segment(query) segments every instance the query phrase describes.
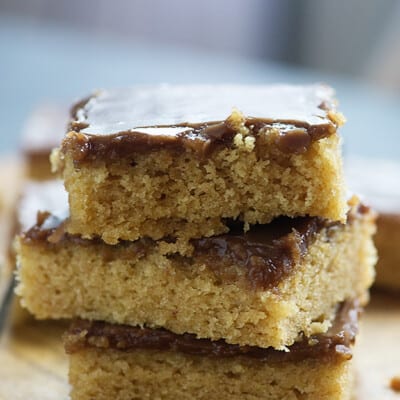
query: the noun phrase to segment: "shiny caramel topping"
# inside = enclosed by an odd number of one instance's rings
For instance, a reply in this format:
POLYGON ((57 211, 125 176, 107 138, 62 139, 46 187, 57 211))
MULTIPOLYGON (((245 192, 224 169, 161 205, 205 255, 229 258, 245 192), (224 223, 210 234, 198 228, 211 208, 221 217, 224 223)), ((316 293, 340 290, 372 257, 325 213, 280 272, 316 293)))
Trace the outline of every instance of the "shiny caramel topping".
POLYGON ((209 339, 198 339, 194 334, 187 334, 179 335, 164 329, 153 329, 111 324, 98 321, 76 320, 65 335, 64 340, 66 351, 71 354, 88 347, 104 349, 112 349, 120 351, 133 351, 137 349, 152 349, 160 351, 172 351, 201 356, 230 358, 241 356, 266 362, 288 362, 309 359, 335 360, 340 359, 348 359, 352 358, 351 345, 354 343, 358 328, 358 315, 360 310, 356 301, 348 301, 340 306, 330 329, 325 334, 317 334, 299 341, 290 346, 287 351, 279 351, 272 348, 263 348, 252 346, 244 346, 229 344, 222 340, 213 341, 209 339))
MULTIPOLYGON (((252 226, 249 232, 243 233, 243 226, 231 227, 230 233, 216 236, 191 240, 194 250, 192 255, 184 257, 177 254, 168 255, 169 258, 179 258, 178 264, 189 270, 192 264, 203 265, 213 274, 216 280, 226 283, 242 283, 255 289, 266 290, 278 285, 284 278, 291 274, 300 263, 307 251, 308 246, 313 242, 316 234, 324 228, 330 229, 336 225, 316 217, 300 217, 296 218, 280 217, 268 224, 252 226)), ((134 242, 122 241, 116 245, 107 245, 97 238, 89 240, 76 235, 70 235, 64 231, 64 222, 48 213, 39 213, 37 224, 23 234, 22 239, 25 243, 38 244, 49 246, 62 246, 66 241, 81 246, 96 246, 98 254, 107 254, 107 260, 115 257, 119 253, 125 253, 129 251, 133 258, 138 251, 142 257, 157 247, 157 242, 148 238, 142 238, 134 242)))
MULTIPOLYGON (((184 256, 177 254, 170 254, 166 257, 180 259, 176 264, 188 271, 193 269, 193 265, 202 265, 213 274, 217 282, 243 284, 256 290, 266 290, 275 287, 299 266, 308 249, 319 233, 324 234, 323 238, 329 240, 331 233, 340 228, 341 224, 329 221, 316 217, 299 217, 295 218, 279 217, 268 224, 256 225, 252 226, 248 232, 243 232, 243 226, 229 223, 230 232, 226 234, 190 240, 194 248, 192 256, 184 256)), ((33 245, 56 246, 64 246, 69 242, 76 246, 88 246, 94 248, 97 253, 104 257, 105 262, 126 257, 133 259, 142 258, 157 248, 157 242, 149 238, 142 238, 134 242, 122 241, 115 245, 107 245, 100 238, 84 239, 79 236, 66 233, 64 229, 64 220, 48 213, 39 213, 36 225, 21 235, 21 239, 27 244, 33 245)), ((371 213, 370 209, 360 203, 348 212, 347 223, 350 224, 371 213)), ((167 241, 173 241, 173 238, 163 238, 167 241)))
POLYGON ((331 226, 325 221, 316 217, 300 217, 296 218, 280 217, 268 224, 254 226, 244 234, 242 229, 233 230, 228 234, 192 240, 195 250, 193 255, 198 263, 203 263, 212 270, 215 276, 224 282, 235 281, 241 276, 254 288, 265 290, 278 285, 280 281, 290 274, 299 263, 306 253, 309 245, 313 240, 315 236, 322 228, 331 226))
POLYGON ((336 132, 337 124, 331 117, 334 106, 333 92, 331 88, 322 85, 300 86, 276 85, 264 86, 216 85, 196 85, 182 86, 161 85, 105 91, 101 91, 82 101, 73 107, 69 134, 65 138, 62 148, 64 152, 70 152, 77 163, 100 158, 115 159, 133 154, 152 151, 163 148, 178 151, 191 151, 200 156, 205 156, 218 147, 233 147, 233 139, 238 132, 254 136, 256 140, 261 135, 276 134, 274 141, 281 151, 293 153, 304 153, 313 141, 332 135, 336 132))

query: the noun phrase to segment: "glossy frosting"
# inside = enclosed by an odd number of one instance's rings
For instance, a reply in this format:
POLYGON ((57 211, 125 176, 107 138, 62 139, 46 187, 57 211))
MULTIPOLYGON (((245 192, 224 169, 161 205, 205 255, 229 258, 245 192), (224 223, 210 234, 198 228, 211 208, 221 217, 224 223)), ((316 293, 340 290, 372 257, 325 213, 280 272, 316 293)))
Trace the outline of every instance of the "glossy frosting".
POLYGON ((241 276, 255 289, 270 289, 276 286, 285 278, 293 272, 307 252, 308 247, 314 240, 316 234, 324 228, 328 228, 333 225, 327 221, 316 217, 300 217, 294 218, 280 217, 267 224, 254 226, 245 234, 241 228, 236 232, 232 229, 229 234, 192 240, 195 249, 193 255, 198 263, 206 265, 213 272, 215 276, 223 282, 236 282, 241 276))
POLYGON ((233 138, 241 127, 246 126, 252 135, 256 135, 260 130, 271 129, 279 133, 277 143, 283 151, 294 152, 304 152, 312 141, 331 135, 336 131, 336 126, 329 116, 329 111, 334 109, 333 90, 327 86, 321 85, 299 86, 278 85, 262 86, 218 85, 196 85, 182 86, 161 85, 101 91, 75 105, 72 110, 71 132, 67 136, 62 147, 65 152, 69 150, 77 162, 95 158, 115 158, 137 152, 150 151, 161 148, 170 148, 182 150, 190 149, 199 154, 204 155, 217 146, 231 146, 233 138))
MULTIPOLYGON (((61 180, 52 180, 44 182, 39 182, 29 181, 24 184, 20 198, 17 207, 17 222, 19 231, 25 231, 33 227, 37 222, 37 213, 41 211, 49 213, 53 216, 53 224, 65 219, 68 215, 68 197, 61 180)), ((49 228, 50 219, 48 220, 47 225, 41 225, 42 229, 49 228)))
MULTIPOLYGON (((221 235, 190 240, 194 250, 191 256, 170 255, 170 257, 178 257, 181 261, 177 264, 189 269, 193 263, 202 264, 213 273, 217 280, 226 283, 236 283, 240 281, 256 290, 266 290, 275 287, 299 266, 309 247, 314 241, 318 233, 322 231, 324 236, 328 238, 331 233, 340 228, 341 224, 316 217, 278 217, 268 224, 253 225, 248 232, 243 232, 243 225, 227 221, 231 232, 221 235)), ((107 262, 120 257, 121 253, 130 254, 131 258, 142 257, 151 252, 156 247, 157 242, 148 238, 142 238, 134 242, 122 241, 115 245, 107 245, 98 238, 84 239, 77 235, 72 235, 65 232, 64 225, 63 212, 59 210, 57 214, 43 212, 38 214, 36 224, 22 234, 21 238, 25 243, 33 245, 62 246, 69 242, 79 246, 96 246, 96 250, 107 262)), ((369 208, 359 203, 348 212, 347 223, 349 224, 370 212, 369 208)), ((169 241, 174 238, 164 238, 169 241)))
MULTIPOLYGON (((313 125, 321 125, 330 124, 326 110, 321 108, 321 104, 331 104, 333 100, 333 92, 331 88, 322 85, 304 86, 294 86, 278 85, 268 86, 204 85, 182 86, 162 85, 105 91, 101 91, 79 107, 74 110, 75 121, 89 126, 78 130, 83 133, 95 135, 108 135, 131 130, 140 127, 163 126, 192 126, 214 121, 225 121, 235 108, 242 112, 246 117, 269 121, 297 121, 304 124, 313 125)), ((161 128, 160 133, 167 136, 175 136, 181 129, 165 130, 161 128)), ((146 130, 147 134, 152 135, 158 130, 146 130)))
POLYGON ((358 315, 360 310, 356 301, 349 301, 340 305, 331 327, 326 333, 313 335, 309 338, 305 338, 288 347, 288 351, 279 351, 272 348, 263 348, 252 346, 243 346, 228 344, 223 340, 198 339, 192 334, 179 335, 163 329, 153 329, 111 324, 105 322, 80 320, 74 321, 64 338, 65 346, 68 353, 73 353, 89 347, 122 351, 133 351, 137 349, 142 349, 179 352, 193 355, 215 357, 223 357, 228 358, 241 356, 268 362, 286 362, 299 361, 312 358, 326 360, 348 359, 352 358, 351 345, 354 343, 358 328, 358 315))
MULTIPOLYGON (((322 228, 331 229, 338 225, 315 217, 299 217, 294 219, 288 218, 278 218, 269 224, 254 226, 247 233, 243 233, 243 228, 234 230, 227 234, 204 238, 191 240, 194 250, 193 255, 186 257, 174 255, 180 259, 179 265, 190 267, 193 262, 205 265, 215 276, 220 281, 226 283, 236 283, 241 281, 257 290, 266 290, 278 285, 285 278, 295 270, 307 252, 308 247, 313 241, 316 235, 322 228)), ((117 245, 107 245, 97 238, 91 239, 84 239, 77 235, 71 235, 65 232, 63 220, 49 213, 39 213, 37 224, 23 234, 22 238, 26 243, 53 246, 57 245, 62 246, 67 242, 82 246, 97 246, 96 251, 105 258, 105 263, 117 257, 121 253, 129 252, 132 258, 141 257, 151 252, 155 247, 157 243, 151 239, 143 238, 134 242, 122 241, 117 245)))

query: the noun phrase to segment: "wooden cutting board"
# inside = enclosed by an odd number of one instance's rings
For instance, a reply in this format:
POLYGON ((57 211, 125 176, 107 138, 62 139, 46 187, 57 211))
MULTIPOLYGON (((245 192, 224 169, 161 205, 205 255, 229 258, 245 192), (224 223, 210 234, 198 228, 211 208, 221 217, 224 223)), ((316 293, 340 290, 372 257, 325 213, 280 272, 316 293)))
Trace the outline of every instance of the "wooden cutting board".
MULTIPOLYGON (((15 328, 0 342, 0 400, 63 400, 68 398, 67 369, 67 361, 60 339, 66 325, 59 323, 28 320, 15 328)), ((400 400, 400 393, 393 392, 389 387, 389 382, 392 377, 400 373, 400 299, 381 293, 373 293, 372 300, 362 319, 361 331, 356 348, 355 360, 357 371, 357 400, 400 400)))
MULTIPOLYGON (((61 342, 61 337, 66 325, 61 323, 35 321, 31 319, 27 319, 16 326, 10 327, 7 332, 0 337, 0 400, 68 400, 67 361, 61 342)), ((395 392, 389 388, 390 379, 396 375, 400 375, 400 294, 397 296, 373 291, 371 302, 362 318, 361 333, 358 339, 354 358, 357 370, 356 400, 400 400, 400 392, 395 392)), ((17 187, 19 172, 16 164, 9 160, 0 161, 0 243, 4 248, 8 241, 5 217, 13 203, 13 197, 17 187)), ((0 280, 0 287, 6 281, 7 274, 3 275, 3 280, 0 280)))

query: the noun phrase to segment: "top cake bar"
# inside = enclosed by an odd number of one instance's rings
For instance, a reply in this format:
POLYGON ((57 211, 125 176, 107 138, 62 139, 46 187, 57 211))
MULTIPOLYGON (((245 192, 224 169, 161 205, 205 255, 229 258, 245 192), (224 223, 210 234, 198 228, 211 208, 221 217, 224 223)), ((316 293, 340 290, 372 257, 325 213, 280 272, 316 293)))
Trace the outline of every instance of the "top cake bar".
MULTIPOLYGON (((62 174, 69 195, 70 218, 66 228, 69 233, 81 235, 86 238, 101 237, 106 243, 114 244, 121 240, 134 240, 145 236, 157 239, 168 237, 170 243, 184 243, 192 238, 215 235, 228 231, 227 225, 233 220, 241 220, 245 229, 251 224, 267 223, 277 216, 317 216, 336 221, 345 221, 347 212, 338 129, 344 118, 336 111, 333 89, 323 85, 299 86, 276 85, 268 86, 212 85, 173 86, 160 85, 98 92, 73 107, 70 128, 59 149, 55 150, 52 157, 53 168, 62 174)), ((183 244, 182 251, 189 251, 183 244)))

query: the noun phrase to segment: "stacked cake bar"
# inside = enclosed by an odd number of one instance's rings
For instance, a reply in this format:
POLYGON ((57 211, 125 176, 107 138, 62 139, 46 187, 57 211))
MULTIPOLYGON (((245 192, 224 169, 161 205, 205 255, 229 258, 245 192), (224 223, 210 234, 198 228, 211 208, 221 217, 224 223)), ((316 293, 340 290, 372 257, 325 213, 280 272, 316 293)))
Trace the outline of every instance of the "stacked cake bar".
POLYGON ((376 256, 371 237, 375 229, 374 214, 354 197, 346 202, 337 129, 344 119, 336 112, 332 90, 325 86, 165 86, 99 92, 73 107, 70 128, 60 147, 52 155, 52 163, 64 180, 69 197, 69 215, 66 219, 48 212, 39 212, 36 224, 18 238, 20 288, 25 306, 38 318, 77 318, 63 339, 70 358, 71 397, 75 400, 104 399, 349 399, 352 391, 351 358, 360 307, 367 301, 376 256))

